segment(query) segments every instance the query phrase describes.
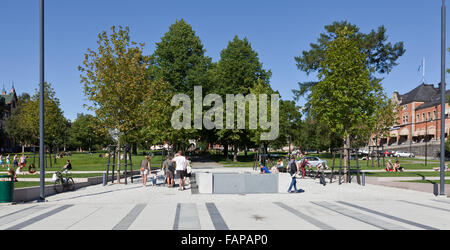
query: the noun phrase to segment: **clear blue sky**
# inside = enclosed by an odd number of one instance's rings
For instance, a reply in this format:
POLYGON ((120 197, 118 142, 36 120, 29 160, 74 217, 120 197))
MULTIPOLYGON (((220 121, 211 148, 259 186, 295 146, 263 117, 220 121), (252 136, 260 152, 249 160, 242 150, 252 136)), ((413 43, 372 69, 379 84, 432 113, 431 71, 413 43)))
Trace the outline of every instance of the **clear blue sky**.
MULTIPOLYGON (((418 69, 424 56, 427 61, 427 71, 426 82, 436 85, 440 80, 440 10, 441 0, 384 0, 372 1, 350 0, 229 0, 225 1, 207 0, 167 0, 163 1, 143 0, 46 0, 46 80, 52 84, 60 101, 66 117, 73 120, 77 113, 87 112, 82 105, 87 102, 83 94, 77 67, 81 64, 87 48, 96 49, 97 34, 113 25, 130 26, 132 40, 146 43, 146 54, 154 53, 155 45, 174 22, 182 18, 192 25, 197 34, 201 39, 209 56, 215 61, 219 60, 220 52, 234 36, 247 37, 257 52, 266 69, 271 69, 273 73, 271 81, 273 88, 280 91, 283 99, 292 99, 292 89, 297 88, 299 82, 314 80, 315 76, 308 76, 297 70, 294 57, 309 49, 309 44, 316 41, 320 33, 324 31, 324 26, 336 21, 346 20, 359 26, 364 33, 381 25, 386 26, 390 42, 405 41, 406 54, 399 60, 399 64, 390 75, 386 75, 383 83, 386 93, 390 96, 395 89, 404 94, 420 84, 422 76, 418 69)), ((4 83, 8 92, 14 80, 17 92, 34 93, 39 81, 39 21, 39 0, 0 0, 0 84, 4 83)))

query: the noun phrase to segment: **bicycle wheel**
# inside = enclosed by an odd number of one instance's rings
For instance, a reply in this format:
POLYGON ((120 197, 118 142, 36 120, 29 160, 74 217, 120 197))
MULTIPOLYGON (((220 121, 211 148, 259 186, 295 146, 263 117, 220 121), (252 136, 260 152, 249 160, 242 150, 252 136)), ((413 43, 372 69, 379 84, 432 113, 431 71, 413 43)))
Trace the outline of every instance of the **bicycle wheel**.
POLYGON ((75 189, 75 185, 74 181, 70 176, 67 180, 66 185, 66 190, 69 191, 74 191, 75 189))
POLYGON ((54 183, 54 190, 56 193, 60 193, 64 191, 64 185, 61 179, 57 179, 54 183))

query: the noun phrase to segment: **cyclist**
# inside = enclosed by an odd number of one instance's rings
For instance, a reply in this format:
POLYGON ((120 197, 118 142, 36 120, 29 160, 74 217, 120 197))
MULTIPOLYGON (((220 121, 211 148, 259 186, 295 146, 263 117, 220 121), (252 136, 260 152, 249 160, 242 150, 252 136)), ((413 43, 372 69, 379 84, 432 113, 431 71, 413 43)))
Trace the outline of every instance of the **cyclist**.
POLYGON ((72 166, 69 159, 68 161, 67 159, 67 163, 66 165, 62 167, 62 171, 67 174, 68 172, 68 171, 72 170, 72 166))

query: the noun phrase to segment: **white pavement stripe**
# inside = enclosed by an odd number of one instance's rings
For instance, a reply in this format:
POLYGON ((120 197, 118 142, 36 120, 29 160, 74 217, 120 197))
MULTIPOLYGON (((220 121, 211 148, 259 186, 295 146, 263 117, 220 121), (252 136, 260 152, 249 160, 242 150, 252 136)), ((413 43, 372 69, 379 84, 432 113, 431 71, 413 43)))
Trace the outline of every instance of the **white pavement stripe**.
POLYGON ((405 230, 408 229, 379 219, 374 217, 363 214, 360 213, 356 211, 350 210, 344 207, 328 202, 311 202, 314 204, 328 209, 334 211, 343 215, 360 221, 374 226, 385 230, 405 230))
POLYGON ((128 230, 172 230, 173 228, 174 219, 176 212, 176 206, 172 203, 149 203, 143 210, 133 223, 129 226, 128 230))
POLYGON ((110 230, 120 222, 130 211, 134 207, 131 205, 116 205, 107 204, 103 205, 79 205, 74 208, 84 211, 83 214, 76 219, 77 223, 74 224, 72 223, 69 229, 72 230, 110 230))
POLYGON ((127 230, 140 214, 146 206, 146 204, 137 204, 130 212, 130 213, 125 216, 113 229, 114 230, 127 230))
POLYGON ((35 223, 54 215, 68 208, 74 206, 72 205, 64 205, 62 206, 45 213, 35 217, 23 222, 13 226, 9 228, 6 229, 8 230, 19 230, 29 226, 35 223))
POLYGON ((25 217, 40 211, 44 210, 47 207, 33 206, 17 211, 16 211, 0 217, 0 226, 6 225, 13 222, 17 221, 17 220, 25 217))
POLYGON ((439 210, 447 212, 450 212, 450 209, 447 209, 434 206, 423 204, 418 203, 409 201, 400 200, 400 202, 402 202, 414 205, 430 208, 439 210))
POLYGON ((358 205, 353 204, 345 202, 340 201, 339 203, 358 209, 380 216, 393 220, 406 224, 414 226, 420 228, 428 230, 439 230, 439 229, 425 225, 408 220, 397 217, 387 214, 383 213, 370 209, 358 206, 358 205))
POLYGON ((293 214, 281 209, 271 202, 228 202, 224 203, 215 203, 220 210, 223 218, 230 230, 317 230, 318 228, 303 220, 299 220, 298 217, 293 214))
POLYGON ((447 204, 450 204, 450 200, 431 200, 433 201, 447 204))
POLYGON ((319 228, 323 230, 334 230, 336 229, 332 227, 318 220, 317 220, 310 216, 308 216, 301 212, 291 207, 290 207, 283 203, 279 202, 275 202, 274 204, 275 204, 289 212, 306 221, 319 228))
POLYGON ((180 203, 179 214, 177 230, 201 230, 201 229, 198 212, 197 209, 197 205, 192 203, 182 203, 181 205, 180 203))

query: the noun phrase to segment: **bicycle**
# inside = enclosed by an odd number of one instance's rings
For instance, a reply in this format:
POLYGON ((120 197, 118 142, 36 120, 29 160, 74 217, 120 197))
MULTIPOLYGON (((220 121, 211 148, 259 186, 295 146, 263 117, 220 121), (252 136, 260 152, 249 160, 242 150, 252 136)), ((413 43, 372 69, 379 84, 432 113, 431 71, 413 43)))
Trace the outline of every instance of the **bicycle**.
POLYGON ((73 178, 70 177, 67 171, 65 174, 65 177, 64 174, 60 171, 59 171, 55 173, 53 178, 54 180, 54 189, 56 193, 60 193, 68 191, 74 191, 75 189, 75 184, 73 178))

